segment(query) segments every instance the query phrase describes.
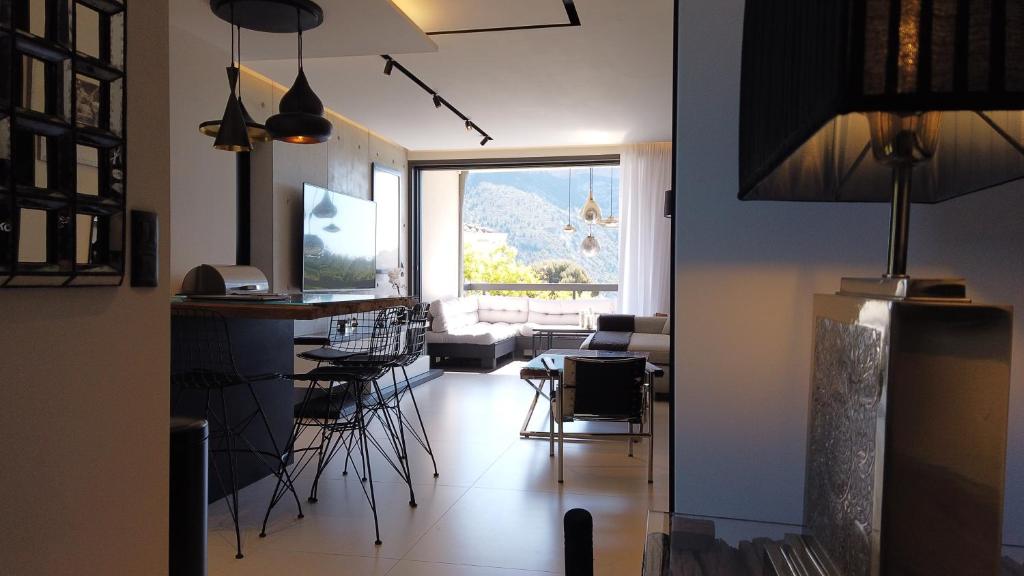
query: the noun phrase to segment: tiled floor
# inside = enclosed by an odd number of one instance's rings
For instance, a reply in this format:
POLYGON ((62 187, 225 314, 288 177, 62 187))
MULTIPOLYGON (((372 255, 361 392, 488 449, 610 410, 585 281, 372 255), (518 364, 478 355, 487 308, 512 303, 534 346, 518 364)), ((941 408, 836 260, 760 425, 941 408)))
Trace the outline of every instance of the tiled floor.
MULTIPOLYGON (((410 453, 418 508, 408 506, 408 488, 379 456, 373 466, 383 544, 375 547, 371 512, 355 475, 342 476, 340 457, 321 481, 317 504, 304 501, 312 478, 308 470, 297 482, 306 518, 296 519, 294 502, 285 501, 274 510, 266 539, 256 536, 273 483, 269 478, 241 491, 244 560, 234 559, 234 531, 223 501, 210 506, 210 575, 232 574, 290 576, 313 574, 413 576, 530 576, 563 572, 561 516, 574 506, 588 509, 594 515, 595 572, 604 575, 639 574, 647 510, 668 508, 667 426, 668 404, 656 405, 657 436, 653 486, 646 482, 647 448, 641 444, 634 458, 628 458, 625 441, 567 443, 564 486, 556 482, 556 459, 549 458, 547 441, 519 439, 518 432, 533 392, 518 377, 518 362, 490 374, 450 373, 415 390, 437 456, 440 478, 433 478, 430 459, 418 448, 410 453)), ((544 410, 539 408, 532 427, 546 429, 544 410)))

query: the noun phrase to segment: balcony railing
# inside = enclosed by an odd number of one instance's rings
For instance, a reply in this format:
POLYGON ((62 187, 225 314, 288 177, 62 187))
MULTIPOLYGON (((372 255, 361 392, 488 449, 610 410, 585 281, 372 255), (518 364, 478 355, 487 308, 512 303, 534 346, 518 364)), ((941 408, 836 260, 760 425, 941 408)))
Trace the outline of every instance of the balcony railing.
POLYGON ((481 292, 485 294, 496 292, 570 292, 574 300, 578 294, 589 293, 615 293, 619 291, 618 284, 610 283, 496 283, 466 282, 463 289, 468 292, 481 292))

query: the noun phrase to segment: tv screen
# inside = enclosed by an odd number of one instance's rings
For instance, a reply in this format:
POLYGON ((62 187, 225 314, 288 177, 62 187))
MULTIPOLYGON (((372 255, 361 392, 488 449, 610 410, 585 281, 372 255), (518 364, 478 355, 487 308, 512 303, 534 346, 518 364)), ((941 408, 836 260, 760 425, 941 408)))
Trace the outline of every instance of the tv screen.
POLYGON ((373 202, 356 198, 305 183, 303 194, 303 206, 302 287, 304 291, 330 291, 374 288, 376 264, 376 207, 373 202))

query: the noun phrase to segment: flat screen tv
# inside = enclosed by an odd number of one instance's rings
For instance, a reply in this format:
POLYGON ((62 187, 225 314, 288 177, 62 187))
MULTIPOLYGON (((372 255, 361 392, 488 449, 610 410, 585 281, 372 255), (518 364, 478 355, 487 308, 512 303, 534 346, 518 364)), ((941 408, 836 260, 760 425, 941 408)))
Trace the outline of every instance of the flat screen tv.
POLYGON ((376 206, 373 202, 356 198, 309 184, 304 184, 303 199, 302 291, 318 292, 363 289, 375 288, 376 252, 376 206))

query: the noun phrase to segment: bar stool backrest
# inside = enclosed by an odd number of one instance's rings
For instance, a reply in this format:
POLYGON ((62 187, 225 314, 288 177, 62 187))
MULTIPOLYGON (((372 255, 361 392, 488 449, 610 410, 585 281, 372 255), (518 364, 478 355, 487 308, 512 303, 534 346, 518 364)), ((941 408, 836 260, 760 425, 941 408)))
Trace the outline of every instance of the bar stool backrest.
POLYGON ((561 392, 562 418, 567 421, 575 419, 623 421, 639 422, 644 412, 644 385, 646 377, 646 358, 605 358, 566 357, 564 363, 561 392))
POLYGON ((404 348, 399 363, 403 366, 408 366, 417 360, 422 354, 425 347, 425 336, 427 329, 429 304, 418 303, 408 311, 404 334, 404 348))
POLYGON ((231 349, 230 338, 226 321, 221 315, 212 312, 188 310, 175 312, 172 320, 176 325, 172 332, 172 382, 183 387, 192 388, 215 388, 238 383, 239 378, 231 349))
POLYGON ((378 311, 366 347, 364 355, 359 360, 371 365, 388 366, 393 365, 400 355, 402 346, 401 333, 407 310, 403 307, 393 307, 378 311))

